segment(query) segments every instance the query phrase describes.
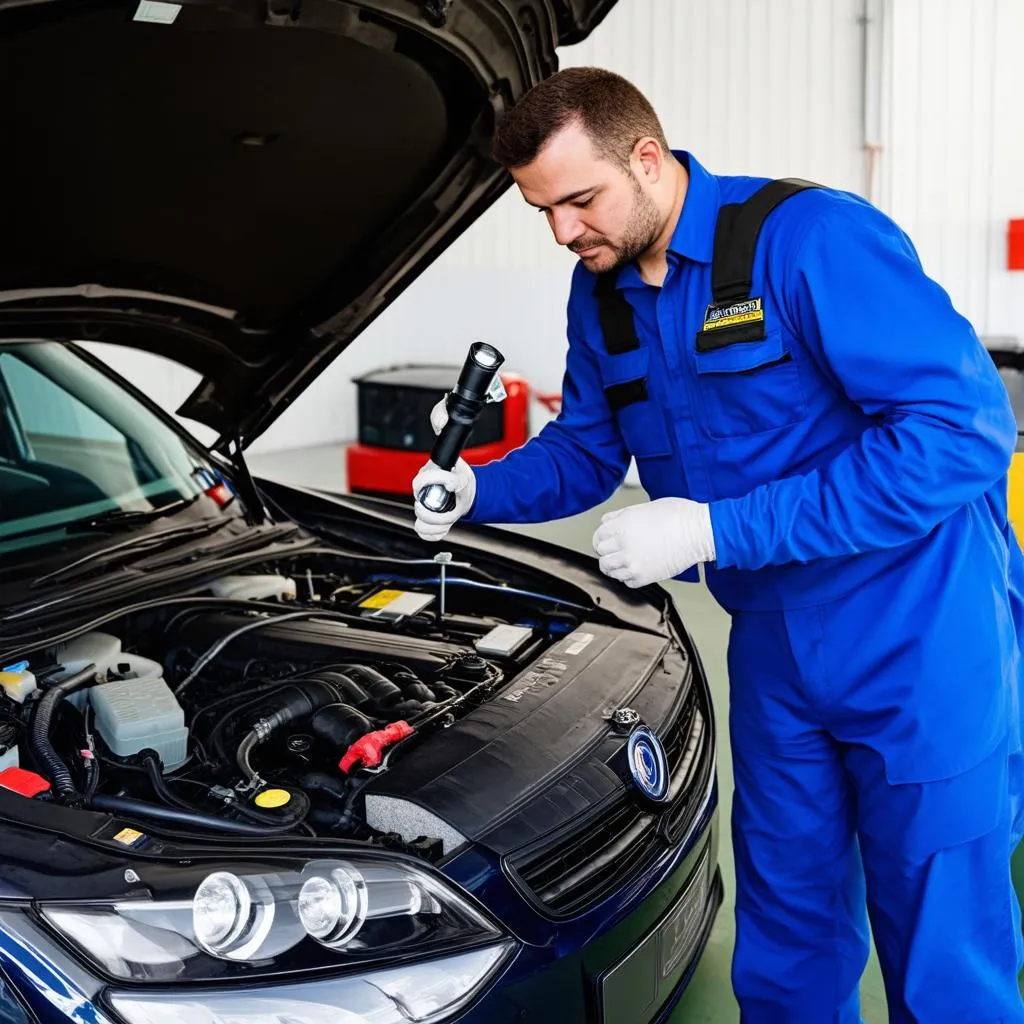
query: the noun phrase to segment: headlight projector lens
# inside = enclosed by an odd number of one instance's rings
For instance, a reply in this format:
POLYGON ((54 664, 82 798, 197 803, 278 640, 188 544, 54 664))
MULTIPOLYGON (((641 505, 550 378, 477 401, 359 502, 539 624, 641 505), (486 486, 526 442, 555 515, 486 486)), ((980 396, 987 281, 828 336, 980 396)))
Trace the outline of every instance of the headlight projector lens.
POLYGON ((254 893, 243 879, 230 872, 214 872, 199 885, 193 900, 193 931, 197 941, 204 950, 218 957, 240 960, 248 959, 263 944, 274 918, 275 903, 272 894, 254 893))
POLYGON ((328 875, 317 874, 307 879, 300 891, 298 901, 298 913, 303 926, 312 937, 325 944, 334 947, 342 946, 352 939, 365 922, 367 914, 367 892, 365 882, 359 873, 347 866, 332 869, 328 875))
POLYGON ((211 952, 218 953, 228 950, 241 936, 252 916, 251 898, 245 884, 236 876, 227 872, 217 872, 207 877, 198 888, 193 903, 193 925, 196 938, 202 946, 211 952))

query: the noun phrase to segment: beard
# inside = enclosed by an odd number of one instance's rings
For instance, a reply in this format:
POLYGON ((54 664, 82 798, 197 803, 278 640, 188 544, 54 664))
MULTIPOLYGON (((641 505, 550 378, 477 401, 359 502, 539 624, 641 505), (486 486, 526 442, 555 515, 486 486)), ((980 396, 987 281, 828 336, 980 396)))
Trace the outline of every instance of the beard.
POLYGON ((600 236, 585 237, 572 242, 568 248, 575 253, 597 246, 603 246, 602 251, 581 258, 591 272, 602 273, 618 269, 632 261, 650 247, 660 234, 661 224, 657 207, 635 179, 631 179, 633 187, 634 199, 620 239, 617 243, 600 236))

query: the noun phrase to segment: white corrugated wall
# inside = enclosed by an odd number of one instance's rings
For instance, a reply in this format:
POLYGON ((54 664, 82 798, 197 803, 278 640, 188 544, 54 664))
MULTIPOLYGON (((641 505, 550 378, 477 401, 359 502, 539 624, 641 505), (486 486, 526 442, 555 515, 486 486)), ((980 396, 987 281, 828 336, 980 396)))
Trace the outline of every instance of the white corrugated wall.
POLYGON ((1007 219, 1024 216, 1024 107, 1020 83, 1021 45, 1024 40, 1024 0, 891 0, 885 28, 889 81, 886 89, 884 147, 881 158, 882 205, 910 234, 929 273, 946 288, 957 308, 969 318, 980 335, 1012 335, 1024 339, 1024 273, 1006 270, 1007 219))
MULTIPOLYGON (((714 172, 802 176, 869 195, 910 232, 926 265, 981 334, 1024 334, 1024 274, 1005 271, 1006 220, 1024 214, 1024 119, 1015 87, 1019 44, 1024 37, 1024 0, 622 0, 590 40, 562 54, 562 65, 597 64, 623 73, 645 91, 662 116, 672 145, 690 149, 714 172)), ((373 324, 255 447, 266 450, 350 439, 356 431, 352 377, 383 364, 420 361, 460 363, 471 340, 487 339, 505 350, 510 365, 543 391, 559 389, 565 349, 564 308, 573 257, 552 242, 543 217, 525 206, 513 189, 373 324)), ((152 356, 117 359, 163 405, 173 408, 193 383, 190 373, 152 369, 152 356)))

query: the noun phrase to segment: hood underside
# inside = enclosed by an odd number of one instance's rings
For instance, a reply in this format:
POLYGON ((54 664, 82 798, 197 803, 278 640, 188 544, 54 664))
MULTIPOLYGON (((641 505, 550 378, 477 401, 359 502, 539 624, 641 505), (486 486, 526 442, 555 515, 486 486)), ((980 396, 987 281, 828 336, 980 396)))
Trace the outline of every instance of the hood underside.
POLYGON ((506 189, 509 177, 488 156, 495 126, 511 104, 556 67, 555 46, 585 38, 615 0, 187 0, 179 4, 132 0, 0 2, 0 80, 5 98, 0 119, 6 157, 0 170, 4 196, 0 258, 0 336, 101 340, 146 349, 190 366, 205 377, 180 412, 248 444, 427 266, 506 189))

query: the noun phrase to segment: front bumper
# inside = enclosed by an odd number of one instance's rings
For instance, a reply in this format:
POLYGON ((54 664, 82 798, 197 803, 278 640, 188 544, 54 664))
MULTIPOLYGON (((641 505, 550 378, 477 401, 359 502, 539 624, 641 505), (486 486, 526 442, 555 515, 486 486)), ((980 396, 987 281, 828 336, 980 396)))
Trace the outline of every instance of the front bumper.
POLYGON ((706 804, 684 842, 664 855, 645 875, 628 880, 630 899, 624 906, 619 893, 615 906, 618 917, 609 916, 610 899, 574 920, 560 922, 549 931, 530 928, 524 919, 513 925, 523 943, 517 955, 482 998, 458 1020, 458 1024, 548 1024, 555 1019, 561 1024, 662 1024, 667 1021, 700 959, 724 895, 718 863, 719 827, 716 789, 712 787, 706 804), (673 926, 687 942, 684 953, 665 930, 673 926), (704 889, 695 889, 699 870, 706 870, 704 889), (685 901, 691 891, 700 897, 692 907, 685 901))

